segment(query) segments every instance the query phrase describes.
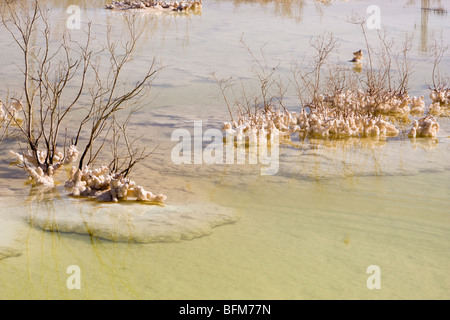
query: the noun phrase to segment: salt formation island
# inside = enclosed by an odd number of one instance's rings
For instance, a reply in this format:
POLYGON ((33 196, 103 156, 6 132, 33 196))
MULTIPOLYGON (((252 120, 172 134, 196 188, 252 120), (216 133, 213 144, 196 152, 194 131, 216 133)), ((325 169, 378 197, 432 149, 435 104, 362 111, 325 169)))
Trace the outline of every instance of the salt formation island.
POLYGON ((166 242, 179 242, 185 240, 191 240, 210 235, 216 227, 234 223, 241 217, 232 209, 212 204, 204 203, 200 205, 172 205, 165 207, 140 205, 136 203, 131 203, 127 205, 110 203, 103 203, 93 206, 85 201, 80 201, 75 198, 63 198, 53 201, 52 210, 34 203, 33 215, 29 218, 29 223, 35 228, 50 232, 54 232, 96 237, 112 241, 121 242, 147 243, 166 242))
POLYGON ((164 1, 160 1, 149 0, 145 1, 111 1, 113 2, 104 8, 111 10, 134 10, 132 9, 148 12, 177 12, 192 13, 197 14, 201 13, 202 7, 202 1, 195 0, 193 1, 170 1, 168 2, 164 1))

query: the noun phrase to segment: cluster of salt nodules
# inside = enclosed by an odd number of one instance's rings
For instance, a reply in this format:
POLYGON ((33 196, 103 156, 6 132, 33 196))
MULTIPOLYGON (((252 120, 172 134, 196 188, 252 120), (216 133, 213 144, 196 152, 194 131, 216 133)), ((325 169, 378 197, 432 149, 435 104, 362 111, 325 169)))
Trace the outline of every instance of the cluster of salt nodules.
POLYGON ((254 114, 247 114, 249 115, 239 114, 238 122, 234 121, 232 123, 224 122, 222 129, 225 131, 226 138, 230 141, 235 141, 238 143, 246 143, 248 138, 249 144, 256 144, 259 140, 260 144, 264 140, 268 139, 272 143, 276 142, 280 136, 284 136, 289 135, 301 129, 296 125, 297 121, 295 114, 287 111, 273 110, 259 110, 254 114))
POLYGON ((160 11, 181 11, 185 12, 192 11, 199 11, 202 6, 202 0, 188 1, 168 1, 170 2, 162 1, 158 1, 148 0, 146 1, 114 1, 110 4, 106 5, 106 9, 146 9, 148 8, 160 11))
POLYGON ((373 114, 379 114, 400 117, 406 117, 411 114, 416 115, 425 113, 426 106, 424 100, 424 96, 419 97, 415 96, 412 97, 407 94, 402 94, 390 92, 374 96, 369 95, 358 89, 356 92, 347 91, 346 93, 339 93, 330 97, 322 98, 326 102, 331 103, 331 107, 346 108, 358 113, 373 114))
POLYGON ((397 136, 399 132, 392 123, 384 120, 380 117, 371 116, 349 115, 345 116, 329 114, 315 111, 308 113, 303 110, 298 114, 283 110, 269 110, 239 117, 238 122, 231 123, 225 122, 223 128, 227 137, 237 141, 237 143, 249 141, 250 144, 266 139, 271 142, 274 142, 276 137, 287 138, 293 133, 298 132, 301 138, 311 137, 314 138, 333 138, 368 137, 397 136))
MULTIPOLYGON (((253 143, 262 139, 267 139, 272 142, 275 137, 288 137, 297 131, 302 139, 309 137, 318 138, 332 138, 337 139, 355 137, 378 137, 389 136, 394 137, 399 134, 399 130, 390 122, 383 119, 381 115, 374 116, 374 109, 377 104, 359 92, 355 94, 348 92, 335 95, 333 97, 319 96, 312 111, 306 112, 304 107, 300 113, 291 112, 285 109, 261 108, 252 113, 238 114, 238 120, 231 123, 225 121, 223 128, 227 137, 237 141, 253 143)), ((414 109, 424 108, 423 97, 401 100, 395 104, 402 109, 405 102, 413 101, 414 109)))
POLYGON ((450 107, 450 88, 446 88, 448 89, 436 89, 431 91, 430 97, 432 101, 432 103, 429 107, 428 109, 428 113, 433 114, 431 115, 439 116, 448 112, 448 108, 450 107))
POLYGON ((433 90, 431 91, 430 97, 433 103, 440 103, 444 105, 450 105, 450 88, 445 88, 447 89, 443 89, 437 90, 439 89, 433 90))
POLYGON ((411 97, 406 94, 401 94, 390 92, 384 93, 384 94, 372 95, 366 93, 361 90, 352 91, 348 91, 338 92, 331 95, 319 95, 314 103, 315 109, 344 110, 346 113, 351 112, 361 115, 373 114, 374 115, 380 114, 385 115, 390 115, 400 117, 407 116, 412 112, 416 113, 421 112, 423 113, 425 109, 425 105, 423 101, 423 97, 411 97))
POLYGON ((304 136, 309 136, 315 138, 338 138, 336 139, 355 137, 384 137, 389 136, 393 137, 397 136, 399 132, 392 123, 385 120, 380 116, 365 116, 354 114, 344 116, 342 115, 329 115, 318 112, 312 112, 308 114, 303 110, 300 114, 299 120, 300 129, 304 136))
POLYGON ((437 134, 439 130, 439 125, 436 119, 433 115, 428 115, 418 120, 413 120, 413 125, 411 129, 408 134, 408 137, 412 138, 421 137, 436 137, 437 134))
MULTIPOLYGON (((374 111, 385 115, 404 116, 408 116, 411 111, 410 104, 412 103, 412 99, 406 95, 400 95, 398 96, 386 96, 381 99, 382 103, 375 103, 375 100, 371 101, 374 106, 374 111)), ((417 108, 415 112, 419 111, 417 108)), ((413 97, 416 99, 418 97, 413 97)))
POLYGON ((11 103, 7 106, 4 107, 2 102, 0 100, 0 122, 7 121, 13 119, 17 119, 18 113, 23 110, 23 106, 21 101, 16 99, 12 99, 11 103))
POLYGON ((424 96, 416 97, 415 95, 411 100, 411 108, 410 113, 414 115, 417 114, 423 114, 425 110, 425 107, 424 96))
POLYGON ((18 160, 18 166, 27 171, 31 180, 37 185, 43 185, 49 187, 54 187, 54 175, 61 169, 63 165, 73 163, 78 159, 79 153, 75 146, 71 146, 67 149, 65 154, 60 151, 56 152, 53 156, 52 161, 49 161, 46 151, 41 150, 37 150, 35 155, 30 151, 20 154, 11 150, 10 153, 18 160))
POLYGON ((166 196, 162 194, 156 195, 149 191, 146 191, 143 187, 139 186, 133 181, 118 173, 110 174, 108 167, 104 166, 98 169, 90 170, 87 165, 82 169, 73 167, 70 173, 69 179, 65 184, 65 188, 69 190, 74 197, 91 197, 103 202, 117 202, 120 200, 127 200, 131 198, 138 200, 136 201, 158 202, 162 203, 166 200, 166 196))

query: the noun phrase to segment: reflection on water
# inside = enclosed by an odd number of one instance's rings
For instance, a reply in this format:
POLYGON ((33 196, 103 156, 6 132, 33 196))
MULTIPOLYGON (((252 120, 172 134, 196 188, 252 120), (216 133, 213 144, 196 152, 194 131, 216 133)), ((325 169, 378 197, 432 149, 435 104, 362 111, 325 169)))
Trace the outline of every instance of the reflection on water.
MULTIPOLYGON (((429 19, 429 15, 432 13, 439 16, 447 16, 447 11, 442 5, 441 0, 436 1, 426 0, 421 0, 421 52, 428 52, 428 40, 430 36, 428 29, 429 19)), ((414 4, 415 1, 410 1, 409 4, 414 4)))
MULTIPOLYGON (((235 0, 234 3, 237 9, 239 9, 241 5, 246 5, 253 4, 257 3, 264 7, 265 6, 274 7, 273 9, 276 14, 290 19, 294 19, 300 22, 303 16, 303 11, 306 1, 302 0, 273 1, 275 0, 259 0, 255 1, 249 0, 235 0)), ((316 2, 317 8, 321 9, 320 8, 316 2)))
MULTIPOLYGON (((133 172, 139 184, 168 194, 167 207, 148 207, 135 204, 101 205, 67 197, 61 184, 45 194, 24 184, 24 173, 8 166, 8 150, 18 148, 15 140, 0 143, 0 178, 0 298, 84 298, 201 299, 426 298, 448 299, 450 295, 448 268, 450 264, 449 172, 450 124, 447 118, 439 119, 441 130, 437 139, 406 139, 404 126, 399 137, 388 141, 372 139, 316 140, 304 141, 296 137, 282 145, 279 174, 261 177, 259 165, 174 165, 169 157, 175 142, 170 141, 171 132, 178 128, 191 128, 192 120, 204 119, 205 129, 218 128, 221 120, 228 118, 227 109, 218 97, 218 87, 207 78, 211 70, 248 80, 248 57, 238 44, 243 31, 255 49, 267 44, 267 60, 280 62, 280 72, 286 77, 292 56, 301 57, 309 50, 308 44, 311 36, 330 26, 342 41, 341 54, 346 57, 363 45, 363 39, 350 34, 355 31, 344 20, 354 7, 365 11, 367 4, 361 1, 334 2, 318 11, 316 1, 261 1, 261 6, 251 1, 219 1, 204 3, 202 16, 144 15, 141 21, 145 33, 134 57, 139 63, 130 73, 139 73, 140 66, 156 55, 168 66, 155 82, 151 104, 139 111, 130 126, 136 128, 135 136, 141 137, 143 145, 158 146, 153 155, 133 172), (382 273, 382 290, 368 290, 366 268, 373 264, 379 265, 382 273), (67 266, 78 265, 82 273, 81 290, 67 290, 67 266), (323 20, 315 19, 323 13, 323 20)), ((106 18, 110 17, 117 37, 121 36, 122 16, 102 9, 103 1, 48 1, 57 9, 69 4, 79 4, 87 18, 94 19, 98 46, 106 29, 106 18)), ((20 80, 10 62, 14 59, 15 51, 2 52, 2 84, 7 76, 20 87, 20 80)), ((412 84, 414 92, 424 92, 423 81, 429 75, 426 64, 420 64, 412 84)), ((447 17, 409 8, 405 19, 418 21, 422 18, 439 21, 447 17)), ((52 22, 61 32, 67 15, 62 10, 52 22)), ((395 36, 411 28, 392 18, 395 36)), ((394 13, 405 5, 393 1, 386 5, 394 13)), ((425 7, 440 8, 437 2, 429 1, 425 7)), ((0 41, 4 46, 9 43, 2 31, 0 41)), ((296 101, 288 104, 295 112, 296 101)), ((2 86, 0 97, 7 89, 2 86)))

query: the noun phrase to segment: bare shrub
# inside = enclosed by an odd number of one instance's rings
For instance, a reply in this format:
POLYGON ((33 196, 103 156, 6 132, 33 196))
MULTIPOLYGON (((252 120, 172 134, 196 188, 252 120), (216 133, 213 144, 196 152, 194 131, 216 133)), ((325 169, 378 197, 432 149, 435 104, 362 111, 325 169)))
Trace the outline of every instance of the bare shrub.
POLYGON ((83 40, 73 40, 69 31, 65 30, 60 38, 55 41, 49 22, 49 10, 41 5, 38 0, 30 2, 5 3, 1 4, 1 22, 21 52, 23 64, 19 71, 23 78, 23 90, 20 114, 23 122, 14 120, 15 127, 26 141, 22 154, 15 154, 19 161, 17 165, 24 168, 38 184, 53 184, 53 176, 65 164, 77 162, 76 169, 81 170, 92 165, 99 155, 105 152, 107 144, 111 146, 109 173, 117 179, 126 177, 137 163, 148 156, 147 152, 136 147, 136 140, 132 140, 128 135, 126 129, 130 120, 129 116, 122 124, 117 121, 120 112, 125 109, 135 110, 148 95, 153 81, 161 68, 156 66, 155 59, 149 64, 140 79, 130 85, 125 85, 125 77, 129 76, 127 68, 133 60, 133 53, 143 29, 139 28, 137 16, 132 14, 124 14, 125 28, 124 41, 112 40, 111 24, 108 23, 107 38, 103 50, 95 51, 93 44, 92 24, 88 23, 83 32, 83 40), (118 149, 125 150, 125 155, 120 155, 118 149), (42 44, 39 48, 34 43, 42 44))

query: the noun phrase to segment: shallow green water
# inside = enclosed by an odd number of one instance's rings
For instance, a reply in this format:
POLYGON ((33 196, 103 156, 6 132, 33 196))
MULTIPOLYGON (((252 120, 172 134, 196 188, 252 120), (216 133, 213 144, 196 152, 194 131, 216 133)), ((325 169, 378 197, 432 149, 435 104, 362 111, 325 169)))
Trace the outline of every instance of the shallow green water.
MULTIPOLYGON (((205 128, 218 127, 228 116, 217 87, 208 77, 214 69, 220 76, 250 77, 248 55, 239 43, 243 33, 250 46, 257 48, 264 45, 266 56, 286 77, 292 57, 300 57, 308 51, 309 37, 332 30, 342 42, 338 59, 343 61, 364 43, 356 29, 343 21, 354 10, 364 13, 368 5, 365 1, 334 2, 327 6, 316 6, 311 2, 293 3, 290 12, 272 4, 223 1, 205 1, 201 16, 146 15, 145 22, 150 27, 134 58, 140 63, 131 71, 137 73, 155 55, 168 65, 154 83, 155 100, 140 112, 134 123, 144 135, 142 143, 150 146, 159 145, 155 153, 133 172, 135 180, 153 191, 168 194, 166 208, 111 205, 101 206, 65 197, 65 190, 59 185, 48 202, 24 201, 29 195, 29 187, 23 185, 24 173, 5 164, 1 166, 0 254, 11 257, 0 260, 0 299, 95 299, 337 299, 448 299, 450 295, 448 268, 450 264, 450 164, 450 122, 440 118, 441 129, 437 142, 419 138, 415 144, 402 136, 384 143, 371 141, 337 143, 315 142, 304 144, 294 140, 292 145, 282 147, 278 175, 262 176, 258 165, 173 165, 170 158, 172 131, 177 128, 192 129, 192 120, 203 120, 205 128), (80 266, 81 273, 81 290, 68 290, 66 269, 72 265, 80 266), (381 290, 369 290, 366 284, 370 264, 381 268, 381 290), (86 224, 74 233, 41 230, 55 222, 61 231, 69 219, 86 224), (104 239, 128 235, 139 232, 141 241, 113 241, 104 239), (148 228, 139 229, 141 221, 148 223, 147 217, 154 218, 148 228), (113 227, 105 232, 108 222, 113 227), (170 219, 158 215, 165 212, 170 219)), ((449 17, 429 14, 425 33, 420 3, 408 6, 398 1, 386 1, 382 6, 382 18, 396 38, 414 30, 413 60, 418 63, 411 85, 413 94, 423 94, 430 70, 424 49, 432 34, 450 31, 449 17)), ((105 10, 81 3, 84 17, 94 19, 98 38, 104 33, 105 10)), ((1 65, 12 89, 20 87, 20 79, 14 77, 14 67, 8 61, 15 60, 13 51, 4 54, 1 65)), ((54 24, 65 23, 64 5, 55 9, 54 24)), ((15 146, 14 142, 2 141, 2 160, 9 160, 5 152, 15 146)), ((9 42, 2 32, 0 39, 2 45, 9 42)), ((289 106, 295 109, 295 99, 288 99, 289 106)), ((447 55, 442 64, 450 66, 447 55)), ((120 22, 120 15, 112 14, 113 18, 120 22)))

